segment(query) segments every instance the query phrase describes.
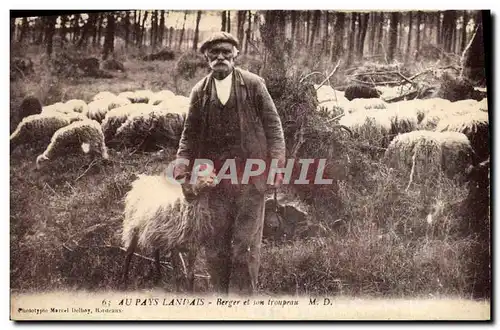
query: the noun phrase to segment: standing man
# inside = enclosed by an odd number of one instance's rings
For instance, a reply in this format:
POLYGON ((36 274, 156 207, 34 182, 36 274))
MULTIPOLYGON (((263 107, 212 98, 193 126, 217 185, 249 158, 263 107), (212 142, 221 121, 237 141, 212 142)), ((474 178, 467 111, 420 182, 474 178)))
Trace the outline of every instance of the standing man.
MULTIPOLYGON (((187 176, 195 159, 211 159, 217 172, 227 159, 235 159, 240 174, 247 159, 263 160, 268 165, 271 159, 277 160, 280 168, 285 164, 285 143, 281 121, 263 78, 234 66, 234 61, 238 53, 239 41, 227 32, 217 32, 201 44, 200 51, 204 55, 211 69, 210 73, 195 85, 190 94, 190 105, 177 153, 177 159, 189 160, 189 166, 176 167, 174 174, 177 179, 187 176)), ((209 194, 214 234, 205 243, 208 268, 213 286, 218 293, 226 293, 248 295, 255 291, 260 263, 260 255, 264 217, 265 191, 267 187, 267 176, 253 177, 249 184, 242 184, 240 175, 237 184, 228 179, 223 180, 209 194)), ((280 186, 284 175, 277 174, 271 186, 280 186)))

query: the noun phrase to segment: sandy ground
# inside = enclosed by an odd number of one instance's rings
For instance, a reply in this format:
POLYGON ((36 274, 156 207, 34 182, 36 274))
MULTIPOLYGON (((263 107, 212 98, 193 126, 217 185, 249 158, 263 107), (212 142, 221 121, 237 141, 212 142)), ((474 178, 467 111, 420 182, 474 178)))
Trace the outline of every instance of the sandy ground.
POLYGON ((58 292, 27 294, 16 293, 11 295, 11 320, 264 320, 435 320, 487 320, 491 318, 489 301, 478 301, 454 298, 381 299, 318 296, 282 297, 255 296, 251 298, 212 296, 205 295, 195 296, 183 296, 157 291, 141 292, 105 292, 99 293, 77 292, 58 292))

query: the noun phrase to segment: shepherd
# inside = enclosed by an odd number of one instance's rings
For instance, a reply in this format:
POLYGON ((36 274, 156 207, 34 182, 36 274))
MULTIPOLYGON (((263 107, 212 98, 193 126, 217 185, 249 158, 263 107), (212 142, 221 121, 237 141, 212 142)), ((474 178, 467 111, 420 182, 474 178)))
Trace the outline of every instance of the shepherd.
MULTIPOLYGON (((245 163, 246 159, 258 159, 268 163, 272 159, 276 160, 280 168, 285 164, 285 142, 282 124, 274 103, 262 77, 235 66, 235 60, 238 54, 239 42, 235 37, 226 32, 216 32, 202 43, 199 50, 206 58, 211 72, 196 84, 191 91, 189 109, 178 148, 176 160, 183 160, 174 170, 174 179, 181 180, 189 175, 192 167, 185 164, 195 164, 195 159, 208 159, 212 161, 216 171, 225 170, 221 165, 228 159, 234 159, 240 173, 244 172, 240 165, 245 163)), ((266 175, 254 176, 247 185, 240 180, 223 179, 210 193, 209 202, 214 235, 204 243, 208 269, 214 289, 220 294, 250 295, 255 292, 260 264, 260 255, 264 218, 265 193, 268 188, 277 188, 283 182, 283 173, 277 173, 269 185, 266 175)))

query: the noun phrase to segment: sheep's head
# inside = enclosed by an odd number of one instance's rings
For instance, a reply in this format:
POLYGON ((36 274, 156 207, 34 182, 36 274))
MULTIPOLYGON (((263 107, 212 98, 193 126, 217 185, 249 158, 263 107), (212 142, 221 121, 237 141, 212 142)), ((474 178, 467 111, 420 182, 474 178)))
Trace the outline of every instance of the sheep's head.
POLYGON ((48 161, 49 159, 49 158, 42 154, 38 156, 36 160, 36 166, 37 170, 39 170, 44 162, 48 161))

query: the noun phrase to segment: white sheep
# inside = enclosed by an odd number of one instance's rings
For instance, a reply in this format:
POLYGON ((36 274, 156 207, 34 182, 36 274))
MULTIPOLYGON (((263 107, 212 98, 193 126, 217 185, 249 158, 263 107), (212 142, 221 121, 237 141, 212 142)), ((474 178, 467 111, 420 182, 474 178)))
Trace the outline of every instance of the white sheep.
POLYGON ((131 101, 132 102, 135 96, 135 93, 131 91, 125 91, 120 93, 119 92, 118 97, 123 98, 125 98, 131 101))
POLYGON ((189 109, 189 100, 188 98, 181 95, 176 95, 169 100, 165 100, 161 102, 156 105, 157 109, 165 110, 166 111, 170 113, 181 114, 187 114, 189 109))
POLYGON ((83 114, 87 113, 88 109, 88 106, 86 102, 82 100, 78 99, 72 99, 65 102, 65 106, 72 110, 73 111, 79 113, 83 113, 83 114))
POLYGON ((93 101, 95 101, 105 99, 111 99, 116 97, 116 95, 115 94, 108 91, 103 91, 105 92, 100 92, 93 97, 92 100, 93 101))
POLYGON ((133 102, 131 103, 148 103, 150 99, 152 99, 154 95, 154 93, 150 90, 136 90, 134 93, 134 97, 131 101, 133 102))
POLYGON ((41 113, 49 113, 47 114, 61 113, 66 114, 73 113, 74 111, 72 107, 62 102, 59 102, 49 105, 43 107, 41 113))
POLYGON ((145 150, 157 148, 158 145, 173 144, 177 145, 181 135, 185 117, 183 114, 173 113, 167 110, 162 109, 157 106, 152 106, 148 105, 139 111, 136 111, 129 115, 127 119, 116 131, 115 137, 121 140, 124 144, 132 146, 140 146, 145 150))
POLYGON ((100 124, 93 120, 85 120, 75 122, 56 131, 52 137, 50 143, 44 152, 36 158, 36 163, 37 169, 40 169, 43 162, 54 158, 60 155, 68 153, 68 148, 81 147, 84 153, 89 153, 89 151, 99 154, 105 159, 108 159, 108 154, 100 124))
POLYGON ((172 92, 168 90, 163 90, 154 94, 151 98, 148 103, 152 105, 157 105, 163 101, 169 101, 169 100, 174 98, 175 96, 176 95, 172 92))
MULTIPOLYGON (((188 258, 185 270, 188 291, 192 291, 194 282, 194 263, 201 243, 212 234, 212 226, 210 213, 208 207, 208 199, 209 188, 215 185, 215 174, 211 166, 207 166, 204 170, 200 171, 201 167, 197 167, 193 170, 200 174, 195 185, 191 184, 188 177, 183 185, 166 176, 158 175, 154 176, 142 175, 132 183, 132 187, 125 197, 124 216, 122 234, 122 243, 127 249, 122 281, 126 284, 130 261, 137 247, 149 253, 154 253, 158 281, 161 275, 160 266, 160 249, 169 252, 175 270, 179 268, 184 264, 182 259, 181 252, 188 252, 188 258)), ((176 288, 179 289, 179 276, 175 276, 176 288)))
POLYGON ((137 111, 144 111, 147 109, 151 109, 150 105, 142 103, 138 103, 136 104, 130 104, 113 109, 107 112, 103 121, 101 125, 103 133, 104 134, 106 143, 114 138, 117 130, 128 118, 132 114, 137 111))
POLYGON ((33 142, 48 143, 55 132, 60 129, 71 124, 73 122, 82 120, 85 118, 79 114, 68 114, 68 115, 54 111, 55 112, 46 112, 25 117, 18 125, 15 130, 10 136, 11 151, 20 145, 33 142))
POLYGON ((130 100, 124 97, 112 96, 112 97, 100 99, 92 102, 88 104, 88 110, 86 113, 87 117, 93 120, 100 122, 104 119, 108 111, 113 109, 132 104, 130 100))
POLYGON ((133 103, 127 98, 121 97, 117 97, 109 99, 108 110, 110 110, 128 105, 133 103))

